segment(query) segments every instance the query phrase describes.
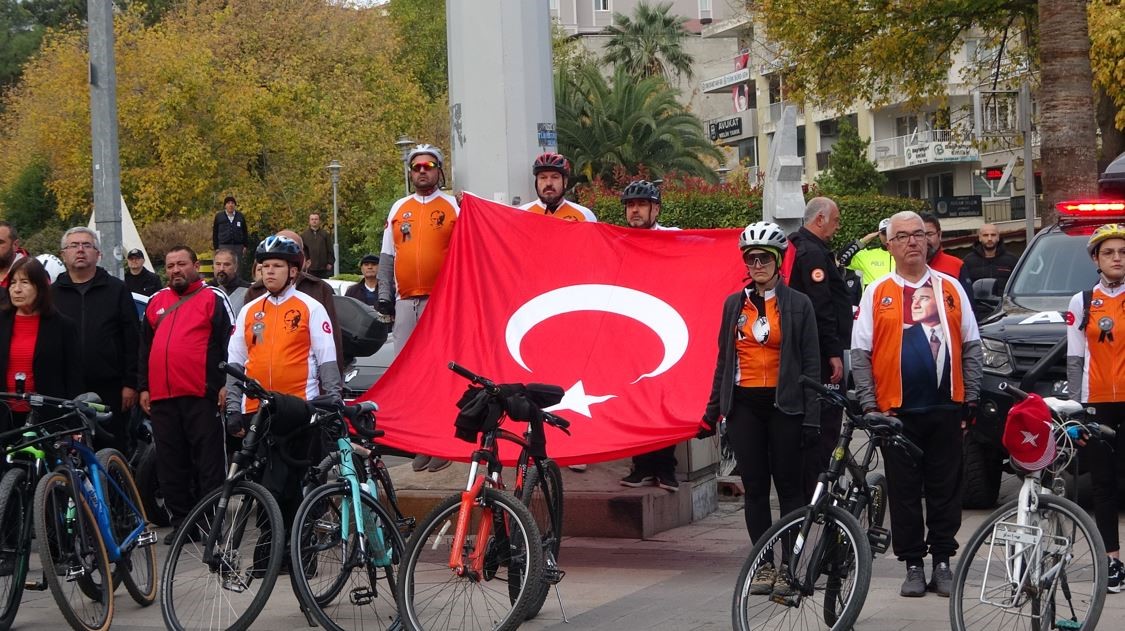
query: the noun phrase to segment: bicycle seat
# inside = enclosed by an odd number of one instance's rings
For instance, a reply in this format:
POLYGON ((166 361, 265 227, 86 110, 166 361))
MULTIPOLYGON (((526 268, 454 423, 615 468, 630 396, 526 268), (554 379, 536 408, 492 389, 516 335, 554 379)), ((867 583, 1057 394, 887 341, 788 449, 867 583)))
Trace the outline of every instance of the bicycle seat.
POLYGON ((866 429, 879 433, 901 433, 902 429, 902 422, 900 419, 877 412, 869 412, 863 416, 863 421, 866 429))
POLYGON ((1082 412, 1084 408, 1079 402, 1071 400, 1061 399, 1054 397, 1048 397, 1043 399, 1045 404, 1052 410, 1064 418, 1072 416, 1077 413, 1082 412))

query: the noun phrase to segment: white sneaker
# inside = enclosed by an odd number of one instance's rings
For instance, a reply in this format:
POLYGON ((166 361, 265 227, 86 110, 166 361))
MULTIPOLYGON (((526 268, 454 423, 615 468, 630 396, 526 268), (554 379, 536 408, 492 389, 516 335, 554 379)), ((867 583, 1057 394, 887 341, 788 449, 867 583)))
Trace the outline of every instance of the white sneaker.
POLYGON ((578 472, 586 472, 588 468, 588 464, 575 464, 567 466, 571 471, 578 472))

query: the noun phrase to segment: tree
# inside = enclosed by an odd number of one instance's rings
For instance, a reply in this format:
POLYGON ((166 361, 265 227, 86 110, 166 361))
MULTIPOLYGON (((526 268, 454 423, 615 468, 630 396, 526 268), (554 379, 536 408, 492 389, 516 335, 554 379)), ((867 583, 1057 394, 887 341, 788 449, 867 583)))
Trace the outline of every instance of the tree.
POLYGON ((617 168, 634 175, 643 171, 653 178, 660 178, 671 171, 697 176, 713 183, 717 177, 710 163, 721 163, 723 154, 708 141, 701 120, 676 100, 677 93, 660 77, 650 77, 638 80, 619 67, 610 83, 595 65, 586 65, 570 76, 555 75, 556 113, 560 151, 571 159, 576 174, 586 181, 611 178, 617 168))
POLYGON ((613 24, 607 30, 612 34, 605 47, 604 61, 636 78, 659 77, 667 79, 670 72, 679 77, 692 78, 693 57, 682 49, 682 40, 688 34, 683 25, 687 18, 670 15, 672 2, 664 2, 654 6, 642 0, 636 7, 632 17, 617 12, 613 13, 613 24))
MULTIPOLYGON (((755 3, 769 39, 778 45, 780 61, 787 67, 787 84, 799 98, 844 109, 859 100, 876 106, 904 99, 916 104, 946 95, 954 53, 961 49, 967 35, 980 36, 979 46, 1001 51, 1001 57, 989 67, 971 68, 979 74, 962 77, 965 82, 981 84, 1001 67, 1018 67, 1024 63, 1041 71, 1039 99, 1042 167, 1044 173, 1045 201, 1042 209, 1045 222, 1053 218, 1054 202, 1064 196, 1089 194, 1096 185, 1097 169, 1094 160, 1094 117, 1089 65, 1090 44, 1085 15, 1086 3, 1069 0, 935 0, 924 2, 855 2, 851 0, 759 0, 755 3)), ((1110 6, 1118 0, 1092 0, 1110 6)))
POLYGON ((35 21, 34 16, 17 0, 0 0, 0 93, 18 81, 23 65, 39 46, 43 30, 35 21))
POLYGON ((840 121, 838 139, 831 149, 829 160, 829 169, 821 173, 816 180, 818 187, 826 193, 834 195, 859 195, 879 193, 886 179, 883 174, 879 172, 875 163, 867 159, 867 150, 871 140, 861 140, 857 131, 846 118, 840 121))
POLYGON ((432 101, 443 100, 448 92, 448 63, 445 0, 392 0, 387 5, 389 14, 395 24, 397 32, 402 41, 410 44, 401 47, 399 61, 403 66, 408 68, 416 81, 432 101))
POLYGON ((1102 150, 1098 167, 1103 167, 1125 150, 1125 7, 1118 2, 1102 1, 1089 2, 1089 27, 1091 38, 1091 61, 1095 84, 1098 90, 1097 99, 1099 126, 1101 132, 1102 150))

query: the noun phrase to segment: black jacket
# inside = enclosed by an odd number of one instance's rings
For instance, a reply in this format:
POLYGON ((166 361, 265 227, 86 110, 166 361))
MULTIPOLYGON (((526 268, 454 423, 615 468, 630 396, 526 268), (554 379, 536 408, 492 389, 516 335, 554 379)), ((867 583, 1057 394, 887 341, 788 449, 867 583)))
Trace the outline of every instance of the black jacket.
POLYGON ((221 210, 215 216, 213 222, 213 231, 212 244, 215 249, 224 246, 249 246, 247 223, 245 217, 240 211, 235 210, 233 221, 227 219, 225 210, 221 210))
POLYGON ((137 385, 139 330, 139 318, 134 301, 124 282, 99 267, 83 293, 81 287, 72 282, 68 273, 61 274, 51 286, 52 296, 58 310, 76 322, 78 329, 78 344, 83 370, 85 387, 93 389, 96 384, 119 384, 135 389, 137 385))
POLYGON ((369 294, 366 290, 365 281, 361 280, 348 288, 344 295, 348 297, 354 298, 370 306, 375 307, 378 301, 378 283, 375 291, 369 294))
MULTIPOLYGON (((73 398, 83 392, 82 357, 79 352, 77 328, 74 321, 59 313, 41 317, 32 363, 36 393, 59 398, 73 398)), ((7 375, 9 357, 15 314, 15 310, 0 310, 0 360, 0 375, 7 375)))
MULTIPOLYGON (((808 297, 779 283, 776 290, 782 333, 781 338, 780 361, 775 405, 783 413, 803 416, 803 426, 820 427, 819 403, 813 390, 803 387, 797 378, 803 373, 820 383, 820 352, 813 306, 808 297)), ((718 342, 718 354, 711 393, 703 417, 714 424, 722 417, 728 416, 732 405, 737 359, 735 344, 738 317, 741 313, 746 296, 745 291, 740 291, 727 297, 724 303, 718 342)))
POLYGON ((837 265, 834 255, 825 242, 802 226, 798 231, 790 236, 791 245, 798 249, 789 280, 790 287, 808 296, 815 312, 820 352, 824 358, 834 357, 842 358, 844 350, 850 347, 853 318, 851 295, 837 265))
POLYGON ((131 292, 141 294, 147 296, 151 296, 162 288, 162 283, 158 275, 142 267, 139 274, 134 275, 126 269, 124 276, 124 282, 126 286, 131 292))
POLYGON ((1007 253, 1001 239, 997 247, 996 256, 989 258, 985 256, 983 246, 979 242, 974 245, 971 252, 966 255, 963 260, 963 275, 968 278, 970 287, 973 281, 985 278, 996 278, 997 282, 993 292, 997 295, 1001 294, 1019 258, 1013 254, 1007 253))

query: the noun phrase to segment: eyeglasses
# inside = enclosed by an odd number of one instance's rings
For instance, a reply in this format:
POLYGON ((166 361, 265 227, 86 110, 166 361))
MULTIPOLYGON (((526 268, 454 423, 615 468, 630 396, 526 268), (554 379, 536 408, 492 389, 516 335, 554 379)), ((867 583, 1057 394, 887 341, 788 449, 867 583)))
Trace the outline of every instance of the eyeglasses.
POLYGON ((894 241, 900 244, 904 244, 911 240, 918 241, 922 241, 926 239, 927 234, 923 230, 910 233, 898 233, 889 240, 894 241))
POLYGON ((410 168, 414 172, 421 172, 425 170, 434 170, 439 166, 436 162, 432 161, 426 162, 419 162, 412 164, 410 168))
POLYGON ((97 250, 97 247, 92 243, 69 243, 62 249, 69 250, 97 250))
POLYGON ((748 255, 744 257, 744 261, 748 266, 757 267, 764 267, 776 261, 772 255, 764 254, 755 254, 753 255, 748 255))

